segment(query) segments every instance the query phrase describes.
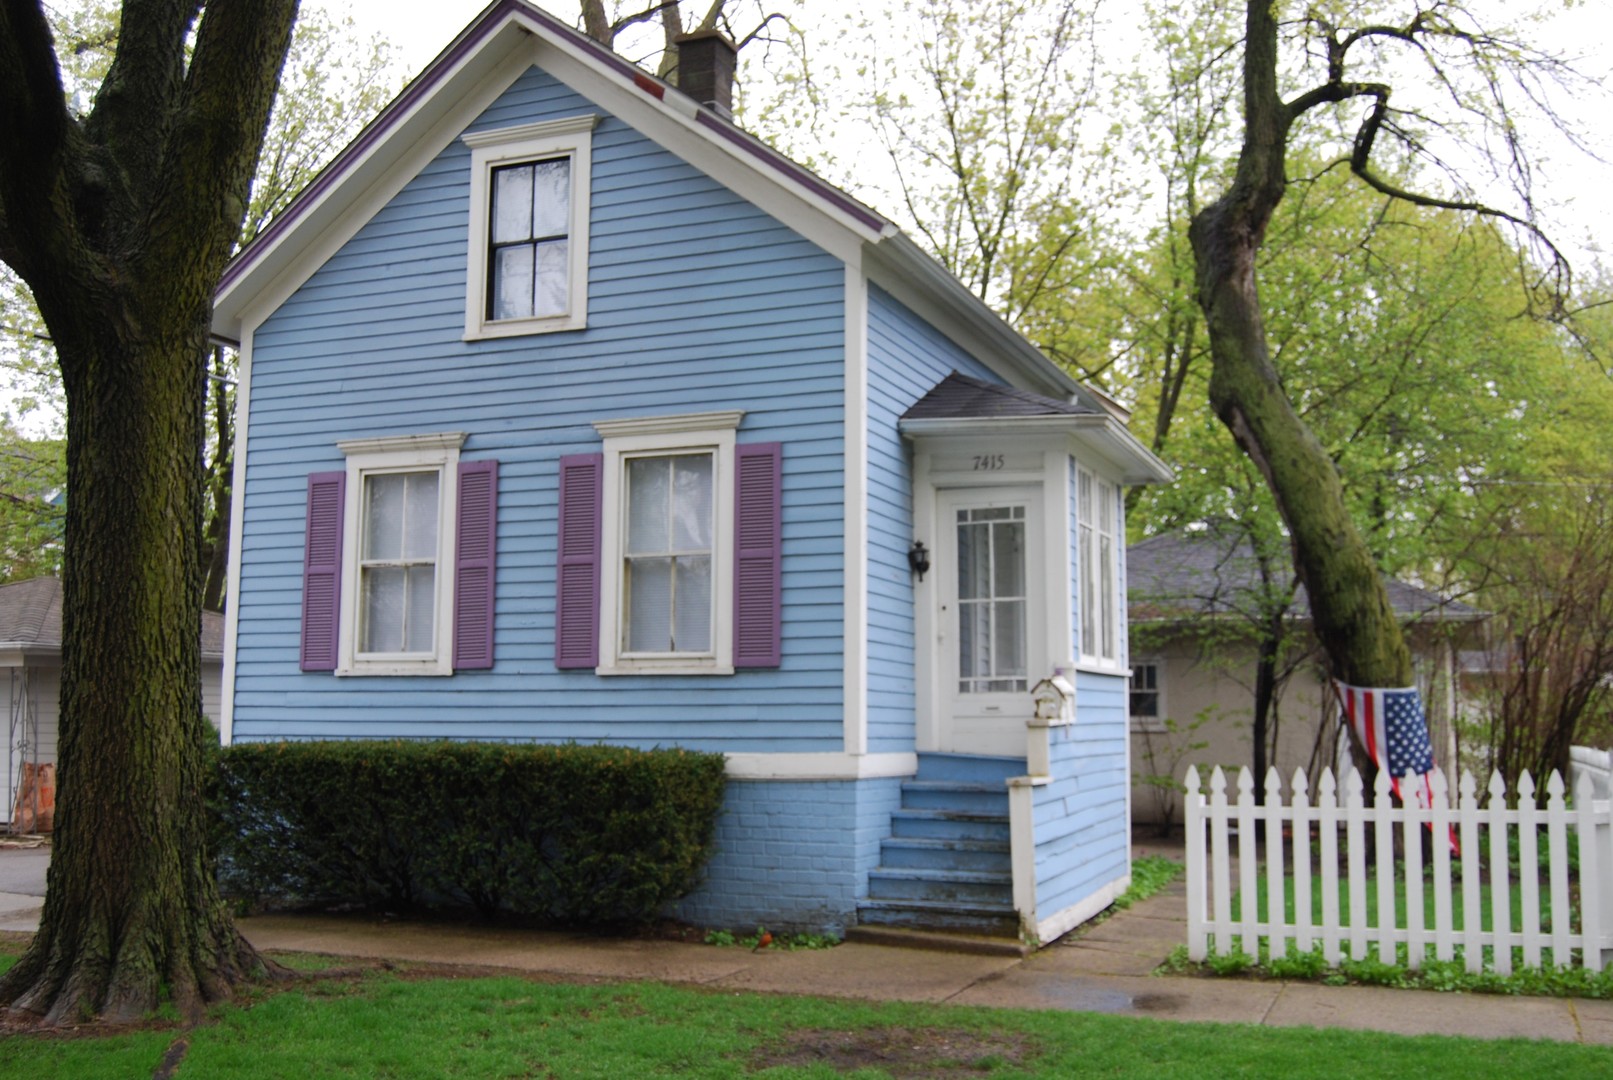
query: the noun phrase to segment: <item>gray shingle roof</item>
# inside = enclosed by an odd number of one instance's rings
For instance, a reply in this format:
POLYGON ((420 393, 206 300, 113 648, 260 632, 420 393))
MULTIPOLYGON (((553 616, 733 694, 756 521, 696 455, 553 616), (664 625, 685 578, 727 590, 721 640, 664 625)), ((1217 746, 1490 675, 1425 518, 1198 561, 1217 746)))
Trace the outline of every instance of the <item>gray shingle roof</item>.
POLYGON ((972 378, 954 371, 910 407, 899 419, 955 419, 1000 418, 1076 415, 1103 415, 1098 409, 972 378))
MULTIPOLYGON (((59 651, 61 646, 61 580, 55 577, 40 577, 0 586, 0 643, 16 647, 59 651)), ((214 612, 204 612, 202 616, 201 655, 210 658, 221 658, 223 650, 223 616, 214 612)))
MULTIPOLYGON (((1128 612, 1134 621, 1179 619, 1250 609, 1251 599, 1260 587, 1259 565, 1248 538, 1237 530, 1210 529, 1163 534, 1127 547, 1128 612)), ((1396 578, 1384 579, 1393 610, 1405 621, 1431 618, 1468 622, 1486 617, 1483 611, 1396 578)), ((1296 592, 1294 613, 1301 618, 1310 618, 1308 602, 1302 585, 1296 592)), ((1285 561, 1279 571, 1285 575, 1292 572, 1285 561)), ((1286 579, 1274 583, 1280 588, 1286 585, 1286 579)))

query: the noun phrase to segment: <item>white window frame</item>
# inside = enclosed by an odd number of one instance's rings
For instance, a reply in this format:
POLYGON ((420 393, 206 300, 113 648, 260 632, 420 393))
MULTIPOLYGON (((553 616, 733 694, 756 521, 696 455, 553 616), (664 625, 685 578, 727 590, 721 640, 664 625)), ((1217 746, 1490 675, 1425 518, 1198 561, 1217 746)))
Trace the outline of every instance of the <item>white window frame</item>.
POLYGON ((1119 593, 1120 563, 1118 488, 1115 483, 1084 467, 1077 467, 1077 528, 1081 599, 1078 632, 1082 664, 1105 670, 1119 670, 1122 661, 1125 632, 1125 600, 1119 593), (1089 600, 1094 606, 1094 634, 1086 634, 1084 611, 1089 600), (1091 484, 1092 512, 1089 517, 1080 495, 1083 482, 1091 484), (1108 589, 1111 606, 1108 634, 1105 639, 1103 603, 1105 585, 1108 589), (1109 558, 1101 559, 1102 539, 1109 539, 1109 558), (1105 505, 1109 512, 1109 530, 1102 529, 1105 505), (1089 537, 1090 547, 1082 542, 1089 537))
POLYGON ((601 675, 659 674, 733 674, 734 483, 736 431, 744 411, 730 411, 605 421, 593 425, 604 439, 603 453, 599 665, 595 672, 601 675), (621 644, 625 622, 622 612, 627 463, 635 457, 711 453, 713 461, 712 491, 714 508, 712 567, 713 592, 712 649, 707 653, 645 654, 628 653, 621 644))
POLYGON ((452 674, 453 617, 458 463, 465 432, 445 432, 348 440, 336 444, 346 458, 346 472, 338 658, 336 676, 377 675, 439 676, 452 674), (430 472, 439 472, 437 560, 434 605, 433 648, 430 652, 359 653, 360 576, 365 478, 374 474, 430 472))
POLYGON ((1167 731, 1165 720, 1166 716, 1165 661, 1159 657, 1132 661, 1130 678, 1135 678, 1138 671, 1151 667, 1155 673, 1155 687, 1150 691, 1155 697, 1155 714, 1150 716, 1130 712, 1130 696, 1132 689, 1128 681, 1128 713, 1133 731, 1137 733, 1162 734, 1167 731))
POLYGON ((586 326, 591 170, 591 132, 599 120, 596 114, 578 116, 465 134, 460 138, 471 150, 465 341, 581 329, 586 326), (568 240, 568 304, 565 313, 499 320, 488 318, 489 250, 492 175, 494 168, 562 158, 570 160, 570 213, 568 240))

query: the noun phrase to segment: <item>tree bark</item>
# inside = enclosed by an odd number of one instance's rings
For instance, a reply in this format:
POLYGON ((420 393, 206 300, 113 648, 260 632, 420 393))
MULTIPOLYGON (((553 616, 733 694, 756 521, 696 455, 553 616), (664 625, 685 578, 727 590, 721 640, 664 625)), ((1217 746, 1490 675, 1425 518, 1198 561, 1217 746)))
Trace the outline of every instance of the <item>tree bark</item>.
POLYGON ((81 121, 67 113, 48 28, 37 4, 0 4, 0 254, 29 282, 57 349, 68 404, 68 495, 64 545, 63 666, 59 740, 60 796, 42 925, 27 953, 0 981, 0 1001, 17 1018, 58 1025, 88 1018, 138 1019, 169 998, 189 1018, 264 967, 218 897, 206 841, 205 776, 212 733, 201 712, 200 661, 203 380, 211 297, 245 213, 248 190, 295 14, 296 0, 240 0, 208 6, 186 53, 194 6, 181 0, 127 0, 118 51, 90 116, 81 121))
MULTIPOLYGON (((1374 560, 1348 513, 1340 479, 1331 458, 1292 407, 1270 357, 1259 299, 1255 264, 1272 214, 1284 195, 1287 142, 1295 114, 1279 97, 1277 85, 1277 20, 1268 0, 1250 0, 1247 6, 1244 65, 1245 136, 1230 189, 1194 216, 1189 232, 1197 268, 1198 299, 1205 316, 1212 357, 1210 403, 1239 446, 1262 473, 1288 529, 1297 572, 1308 593, 1316 633, 1334 677, 1359 686, 1411 686, 1412 661, 1374 560)), ((1355 746, 1357 766, 1370 777, 1370 764, 1355 746)))

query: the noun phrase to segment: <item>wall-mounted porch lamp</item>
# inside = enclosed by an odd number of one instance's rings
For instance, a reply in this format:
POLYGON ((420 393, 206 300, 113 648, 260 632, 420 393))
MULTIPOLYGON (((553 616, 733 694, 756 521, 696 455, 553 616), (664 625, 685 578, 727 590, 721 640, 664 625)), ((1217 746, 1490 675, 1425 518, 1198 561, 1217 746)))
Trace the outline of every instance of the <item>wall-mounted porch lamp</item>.
POLYGON ((919 581, 923 581, 925 573, 930 569, 930 562, 929 553, 921 540, 915 540, 912 547, 908 553, 908 559, 911 569, 917 574, 919 581))

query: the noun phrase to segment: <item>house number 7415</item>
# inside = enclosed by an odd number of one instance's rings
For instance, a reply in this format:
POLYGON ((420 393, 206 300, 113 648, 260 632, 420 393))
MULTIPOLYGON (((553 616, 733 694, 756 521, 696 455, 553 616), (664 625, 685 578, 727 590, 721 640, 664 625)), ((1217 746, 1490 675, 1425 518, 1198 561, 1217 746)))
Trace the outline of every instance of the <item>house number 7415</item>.
POLYGON ((973 460, 973 471, 994 471, 1004 469, 1004 454, 989 454, 987 455, 974 455, 973 460))

